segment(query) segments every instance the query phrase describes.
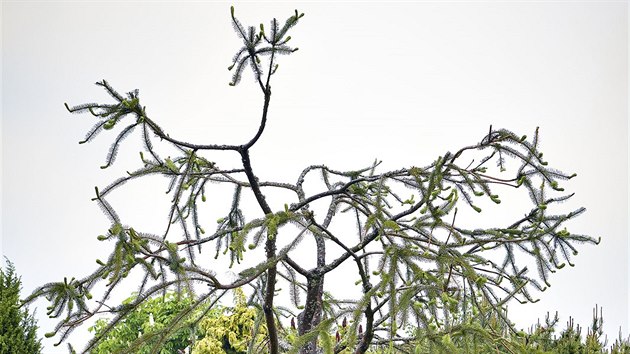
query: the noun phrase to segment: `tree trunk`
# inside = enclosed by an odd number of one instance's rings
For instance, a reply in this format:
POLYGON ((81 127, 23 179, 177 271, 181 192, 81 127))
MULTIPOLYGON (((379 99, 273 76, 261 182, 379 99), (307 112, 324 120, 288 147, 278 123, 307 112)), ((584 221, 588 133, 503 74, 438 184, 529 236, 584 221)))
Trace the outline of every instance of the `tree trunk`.
MULTIPOLYGON (((298 331, 299 335, 304 335, 317 326, 321 320, 323 299, 323 276, 315 276, 307 280, 307 297, 304 311, 301 312, 298 316, 298 331)), ((316 339, 313 340, 300 349, 300 354, 314 354, 318 352, 317 348, 316 339)))

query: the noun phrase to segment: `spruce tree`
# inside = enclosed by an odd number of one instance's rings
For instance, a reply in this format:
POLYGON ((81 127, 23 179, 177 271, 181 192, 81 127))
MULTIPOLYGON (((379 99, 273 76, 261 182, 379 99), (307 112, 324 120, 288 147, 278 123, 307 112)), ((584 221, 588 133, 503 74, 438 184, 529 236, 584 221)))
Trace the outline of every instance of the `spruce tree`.
MULTIPOLYGON (((158 338, 151 337, 154 352, 201 308, 210 307, 229 289, 244 288, 257 312, 253 331, 267 333, 267 352, 299 351, 303 353, 351 351, 364 354, 372 345, 386 343, 390 350, 418 339, 407 328, 417 327, 431 346, 450 348, 458 333, 485 330, 474 324, 498 320, 507 331, 514 331, 504 309, 507 301, 535 301, 532 290, 541 291, 549 287, 549 274, 571 263, 580 243, 597 243, 596 239, 567 230, 566 222, 583 213, 585 208, 566 211, 556 206, 572 197, 560 183, 576 176, 551 168, 540 150, 538 129, 529 137, 503 129, 484 129, 471 144, 444 153, 431 162, 381 172, 378 161, 360 170, 337 170, 324 165, 306 166, 293 183, 260 180, 255 172, 249 155, 272 120, 268 119, 272 93, 271 81, 278 72, 279 55, 291 55, 298 49, 290 46, 288 33, 304 16, 296 10, 283 24, 274 18, 269 26, 243 26, 231 11, 233 26, 242 44, 229 68, 233 73, 230 85, 235 87, 250 70, 263 101, 259 127, 249 140, 238 143, 191 143, 168 134, 141 103, 138 89, 121 95, 106 81, 97 82, 114 100, 109 103, 89 103, 66 107, 72 113, 89 113, 97 120, 81 143, 92 141, 96 136, 117 130, 102 169, 113 165, 122 141, 136 131, 143 146, 140 167, 102 188, 96 188, 94 198, 112 225, 98 240, 113 249, 107 260, 97 260, 97 270, 84 277, 45 284, 34 291, 29 300, 44 296, 52 302, 47 315, 62 318, 50 336, 58 336, 60 344, 76 327, 96 313, 106 311, 114 315, 109 325, 83 349, 87 353, 120 321, 154 295, 171 290, 196 297, 194 303, 177 315, 158 338), (109 201, 110 194, 132 180, 143 180, 150 176, 162 176, 171 201, 163 232, 153 235, 128 224, 109 201), (456 214, 490 212, 495 208, 507 208, 498 193, 523 194, 531 203, 512 220, 485 227, 459 220, 456 214), (142 274, 135 301, 122 305, 106 304, 112 293, 131 272, 142 274), (340 276, 346 280, 351 266, 358 296, 349 299, 326 282, 340 276), (212 231, 202 211, 207 200, 224 213, 212 231), (298 337, 289 344, 279 340, 289 321, 295 321, 298 337), (90 293, 99 281, 106 280, 106 291, 94 302, 90 293), (221 202, 213 192, 217 187, 233 191, 231 200, 221 202), (219 154, 236 157, 232 165, 220 166, 212 160, 219 154), (281 289, 288 289, 291 303, 275 303, 281 289), (284 204, 269 203, 266 195, 288 195, 284 204), (349 319, 338 336, 332 337, 333 327, 343 318, 349 319), (255 201, 257 212, 243 207, 245 195, 255 201), (234 270, 229 277, 216 270, 224 263, 234 270), (303 252, 310 252, 315 266, 304 261, 303 252), (178 155, 164 157, 166 145, 178 155)), ((493 342, 499 334, 489 331, 479 336, 493 342)), ((252 341, 249 351, 258 348, 252 341)))
POLYGON ((0 354, 12 354, 19 353, 23 354, 40 353, 41 349, 40 339, 37 338, 37 326, 33 316, 26 308, 22 307, 19 299, 21 287, 21 280, 16 274, 14 265, 7 260, 7 265, 4 270, 0 269, 0 354))

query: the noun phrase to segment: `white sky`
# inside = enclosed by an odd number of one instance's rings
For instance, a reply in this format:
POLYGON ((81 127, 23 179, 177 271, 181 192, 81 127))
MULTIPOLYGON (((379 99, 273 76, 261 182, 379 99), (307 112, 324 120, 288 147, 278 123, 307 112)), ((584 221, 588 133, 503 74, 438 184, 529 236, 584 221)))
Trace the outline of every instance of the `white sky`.
MULTIPOLYGON (((428 164, 441 154, 478 141, 491 125, 531 136, 536 126, 541 128, 542 149, 551 166, 579 175, 564 186, 576 193, 571 206, 586 206, 587 212, 570 225, 571 231, 602 237, 601 245, 582 247, 574 268, 565 269, 552 276, 552 287, 540 295, 540 303, 511 307, 512 319, 522 326, 529 326, 548 311, 559 311, 563 324, 570 314, 581 325, 589 325, 593 305, 603 306, 606 333, 615 338, 619 328, 628 334, 628 133, 627 126, 628 2, 582 2, 324 3, 236 3, 237 14, 243 24, 267 23, 273 16, 283 20, 296 8, 307 14, 292 33, 292 43, 301 50, 280 60, 280 69, 274 78, 269 127, 252 152, 253 166, 261 179, 294 181, 303 167, 322 162, 333 168, 348 170, 366 166, 376 158, 383 160, 384 169, 428 164)), ((71 116, 62 105, 110 99, 92 83, 105 78, 122 93, 137 88, 149 114, 173 136, 196 142, 241 143, 256 130, 262 100, 249 74, 237 88, 229 87, 230 74, 226 69, 240 44, 229 23, 229 3, 189 2, 2 2, 2 254, 14 262, 23 280, 23 296, 41 284, 71 276, 84 277, 107 252, 95 238, 107 229, 108 221, 92 201, 94 185, 103 186, 139 163, 133 136, 122 146, 118 163, 106 171, 101 169, 112 136, 104 134, 90 145, 77 145, 92 124, 89 116, 71 116)), ((162 210, 138 209, 135 204, 152 193, 127 184, 122 200, 146 221, 162 210)), ((52 329, 40 301, 40 335, 52 329)), ((48 353, 54 353, 50 340, 44 340, 48 353)))

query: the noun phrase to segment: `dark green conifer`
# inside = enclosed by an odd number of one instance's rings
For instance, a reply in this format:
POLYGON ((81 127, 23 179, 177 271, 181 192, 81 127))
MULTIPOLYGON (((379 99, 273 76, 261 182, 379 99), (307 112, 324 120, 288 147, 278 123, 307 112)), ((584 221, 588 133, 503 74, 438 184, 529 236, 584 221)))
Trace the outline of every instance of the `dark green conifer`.
POLYGON ((31 315, 25 307, 20 307, 20 300, 21 280, 17 275, 13 264, 7 260, 7 265, 4 270, 0 269, 0 354, 16 354, 14 353, 26 354, 41 353, 41 347, 40 339, 37 338, 37 325, 32 313, 31 315))

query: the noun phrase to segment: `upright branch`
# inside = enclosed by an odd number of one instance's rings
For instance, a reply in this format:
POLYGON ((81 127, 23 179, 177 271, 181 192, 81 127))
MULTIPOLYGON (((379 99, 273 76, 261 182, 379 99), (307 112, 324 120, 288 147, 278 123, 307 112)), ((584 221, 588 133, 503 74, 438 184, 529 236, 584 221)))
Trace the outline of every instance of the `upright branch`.
MULTIPOLYGON (((296 10, 294 15, 287 19, 283 28, 279 30, 277 21, 274 17, 271 23, 271 33, 267 37, 262 23, 258 33, 252 25, 246 31, 234 15, 234 9, 232 6, 231 14, 234 27, 237 33, 243 40, 244 45, 236 54, 230 70, 236 65, 236 69, 230 85, 235 85, 240 81, 245 65, 249 63, 264 95, 264 102, 261 122, 255 136, 248 142, 240 146, 238 150, 241 156, 244 169, 248 181, 257 201, 265 215, 272 215, 273 211, 266 201, 252 168, 249 155, 249 150, 258 140, 265 129, 271 95, 270 79, 279 66, 274 61, 277 54, 290 54, 298 50, 289 47, 285 44, 292 38, 286 35, 289 28, 293 27, 303 15, 296 10), (261 56, 269 56, 269 63, 264 84, 262 79, 264 74, 261 64, 261 56)), ((278 336, 276 327, 273 301, 275 296, 276 274, 276 265, 274 264, 267 269, 266 289, 264 296, 263 308, 269 337, 269 350, 271 354, 278 354, 278 336)), ((272 261, 276 256, 276 241, 273 235, 269 235, 265 244, 265 253, 268 261, 272 261)))

